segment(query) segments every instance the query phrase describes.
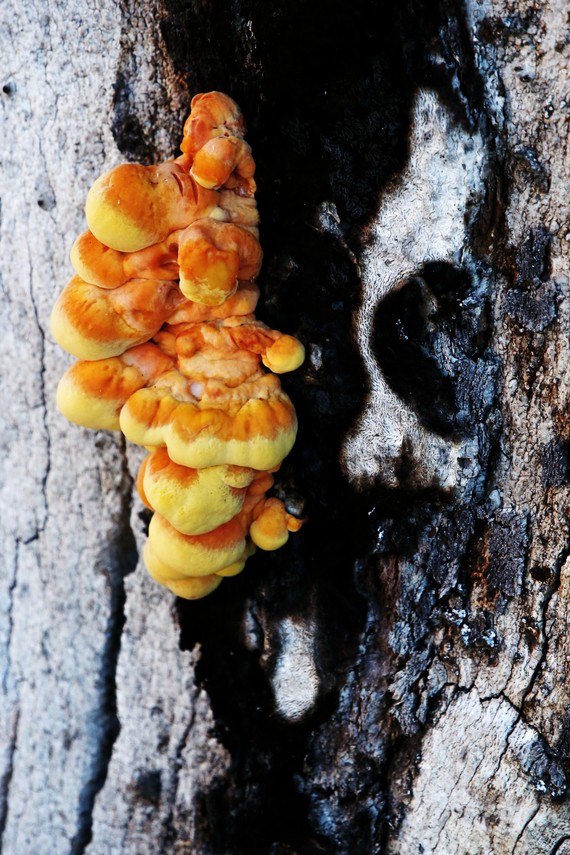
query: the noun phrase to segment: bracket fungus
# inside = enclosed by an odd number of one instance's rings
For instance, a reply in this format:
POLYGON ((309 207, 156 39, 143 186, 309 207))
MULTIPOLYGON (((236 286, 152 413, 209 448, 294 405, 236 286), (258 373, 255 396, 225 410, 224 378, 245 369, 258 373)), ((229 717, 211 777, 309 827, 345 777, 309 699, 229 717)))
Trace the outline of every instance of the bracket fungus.
POLYGON ((255 281, 261 265, 253 160, 241 111, 229 96, 212 92, 195 96, 184 129, 181 157, 159 165, 121 164, 95 181, 87 196, 86 215, 89 229, 74 242, 70 256, 76 274, 58 297, 52 312, 51 327, 55 341, 79 360, 63 375, 57 390, 57 406, 68 419, 88 428, 121 430, 128 439, 148 449, 136 482, 142 500, 153 512, 143 557, 150 575, 178 595, 193 600, 214 591, 224 577, 238 574, 255 549, 277 550, 303 522, 287 512, 282 501, 265 495, 274 483, 273 475, 294 444, 297 427, 295 411, 276 375, 296 369, 304 359, 304 348, 295 338, 270 329, 253 316, 259 294, 255 281))

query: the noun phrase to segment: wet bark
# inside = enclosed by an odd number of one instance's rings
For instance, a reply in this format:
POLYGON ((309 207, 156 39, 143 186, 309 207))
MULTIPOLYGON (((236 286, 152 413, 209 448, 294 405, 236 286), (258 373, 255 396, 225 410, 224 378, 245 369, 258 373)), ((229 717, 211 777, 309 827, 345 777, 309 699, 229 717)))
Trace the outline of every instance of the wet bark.
POLYGON ((199 2, 61 2, 37 6, 2 5, 2 96, 2 429, 0 613, 0 840, 4 853, 364 853, 570 853, 570 770, 568 480, 569 195, 567 73, 570 38, 563 0, 528 5, 515 0, 282 4, 199 2), (264 254, 260 319, 305 341, 306 366, 284 381, 300 415, 299 442, 281 470, 277 490, 308 522, 281 551, 251 558, 245 571, 202 602, 179 602, 148 579, 139 558, 148 520, 132 486, 141 454, 113 435, 67 425, 53 405, 56 384, 69 360, 49 338, 50 305, 70 274, 67 252, 81 225, 84 195, 96 175, 123 159, 154 161, 174 154, 191 94, 210 89, 228 91, 243 108, 256 161, 264 254))

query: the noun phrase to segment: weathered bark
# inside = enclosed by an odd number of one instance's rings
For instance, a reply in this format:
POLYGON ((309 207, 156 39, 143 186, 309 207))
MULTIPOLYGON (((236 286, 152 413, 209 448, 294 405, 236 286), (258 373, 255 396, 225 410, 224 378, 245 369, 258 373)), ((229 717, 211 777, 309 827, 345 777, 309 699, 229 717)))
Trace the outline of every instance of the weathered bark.
POLYGON ((1 14, 2 96, 2 420, 0 653, 3 678, 0 714, 0 840, 4 853, 348 853, 570 853, 568 778, 570 771, 568 488, 569 225, 567 67, 570 40, 564 1, 527 5, 518 0, 382 3, 360 1, 348 4, 182 2, 60 2, 32 8, 5 2, 1 14), (140 455, 115 436, 66 425, 53 406, 55 385, 69 361, 48 336, 49 309, 70 272, 66 253, 82 225, 82 202, 93 178, 122 159, 157 160, 174 153, 191 93, 215 88, 230 92, 244 109, 256 158, 264 253, 262 320, 305 341, 308 364, 285 382, 301 418, 298 444, 283 469, 278 489, 309 521, 283 550, 251 559, 245 572, 202 602, 182 603, 152 583, 138 560, 147 518, 132 487, 140 455))
MULTIPOLYGON (((2 667, 0 825, 3 852, 16 853, 84 852, 92 836, 91 851, 158 852, 162 840, 193 833, 186 819, 196 786, 205 768, 208 782, 226 763, 224 750, 209 737, 209 706, 192 675, 196 655, 179 650, 177 621, 170 598, 152 584, 136 561, 145 523, 133 495, 133 473, 124 444, 115 436, 81 430, 65 423, 53 405, 56 383, 69 359, 53 343, 48 332, 51 304, 69 275, 67 257, 73 235, 82 231, 85 190, 102 169, 123 159, 112 136, 116 125, 129 125, 121 79, 136 78, 137 85, 127 85, 136 107, 142 101, 157 129, 149 136, 164 156, 174 148, 183 113, 167 62, 161 63, 157 46, 155 10, 148 5, 132 16, 114 3, 70 4, 38 6, 3 5, 2 249, 4 306, 2 340, 3 387, 2 566, 2 667), (140 806, 133 819, 126 814, 129 802, 140 806), (103 809, 108 794, 113 809, 103 809)), ((131 128, 140 145, 145 140, 131 128)))

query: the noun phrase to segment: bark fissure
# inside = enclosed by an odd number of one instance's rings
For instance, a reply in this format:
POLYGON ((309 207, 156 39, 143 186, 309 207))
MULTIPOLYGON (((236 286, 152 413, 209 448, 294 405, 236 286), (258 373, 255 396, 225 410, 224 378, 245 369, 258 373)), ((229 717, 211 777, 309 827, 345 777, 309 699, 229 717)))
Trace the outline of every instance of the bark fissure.
MULTIPOLYGON (((17 746, 18 736, 19 717, 20 713, 17 698, 11 700, 10 708, 11 730, 8 739, 8 744, 5 749, 6 753, 5 765, 0 778, 0 853, 3 847, 3 839, 8 817, 10 786, 14 768, 14 759, 17 746)), ((8 628, 5 649, 5 665, 2 677, 2 691, 7 702, 10 697, 12 657, 12 638, 14 626, 13 612, 14 608, 14 597, 18 582, 18 577, 20 542, 17 538, 14 544, 14 564, 13 575, 8 588, 8 599, 7 618, 8 628)))
POLYGON ((8 817, 10 786, 14 768, 14 760, 17 748, 18 740, 19 716, 19 711, 16 707, 12 714, 12 727, 10 732, 6 766, 0 778, 0 854, 3 850, 3 839, 8 817))
POLYGON ((510 728, 506 731, 504 739, 504 746, 499 755, 496 767, 493 773, 493 778, 497 774, 510 748, 510 740, 516 728, 523 716, 522 709, 517 708, 505 695, 501 693, 503 698, 516 713, 516 715, 510 728))
POLYGON ((18 576, 20 556, 20 551, 21 541, 17 537, 14 542, 14 558, 12 578, 9 583, 8 590, 8 597, 7 620, 8 629, 6 638, 5 653, 5 665, 2 677, 2 687, 5 694, 7 695, 9 688, 9 680, 11 668, 11 643, 14 626, 13 612, 14 610, 14 595, 18 582, 18 576))
POLYGON ((556 843, 548 854, 549 855, 557 855, 560 851, 564 843, 570 841, 570 834, 561 837, 556 843))
POLYGON ((38 357, 39 361, 39 393, 40 397, 39 404, 42 410, 42 422, 44 434, 46 459, 44 468, 41 475, 39 492, 43 502, 43 518, 37 521, 36 537, 40 535, 45 529, 47 522, 49 510, 48 503, 47 484, 51 466, 51 440, 48 419, 48 406, 46 392, 46 346, 45 333, 41 323, 37 304, 34 292, 32 272, 30 268, 29 287, 29 294, 36 327, 39 334, 40 346, 38 357))
MULTIPOLYGON (((512 850, 512 855, 516 855, 519 844, 522 840, 528 827, 535 818, 539 812, 541 807, 540 803, 538 803, 525 822, 522 827, 514 843, 512 850)), ((525 848, 524 852, 528 852, 528 849, 525 848)))
POLYGON ((120 440, 122 475, 120 487, 120 506, 115 525, 114 535, 103 559, 108 581, 109 591, 108 614, 97 682, 98 688, 98 705, 94 727, 97 731, 97 749, 92 758, 88 777, 84 783, 79 795, 77 825, 75 834, 71 842, 70 855, 83 855, 92 837, 93 813, 96 799, 106 780, 114 746, 120 731, 120 722, 117 715, 117 688, 116 679, 123 627, 125 622, 125 607, 126 599, 125 578, 137 568, 138 556, 134 533, 131 526, 133 480, 129 471, 124 439, 120 440))
POLYGON ((522 697, 520 707, 522 711, 528 698, 532 692, 547 660, 549 651, 548 615, 553 596, 560 590, 562 569, 565 563, 570 556, 570 547, 567 547, 562 550, 555 564, 555 573, 552 581, 544 596, 541 607, 541 631, 542 637, 540 658, 531 676, 527 687, 522 697))
MULTIPOLYGON (((4 769, 0 777, 0 853, 3 847, 2 843, 8 817, 10 784, 14 768, 14 760, 17 744, 19 719, 20 715, 16 690, 16 698, 11 700, 11 730, 6 750, 6 757, 4 769)), ((13 574, 8 588, 7 631, 4 657, 6 662, 2 676, 2 690, 7 703, 10 698, 11 685, 14 681, 11 673, 12 667, 12 640, 14 628, 14 599, 18 581, 21 541, 17 537, 14 542, 14 555, 13 574)))

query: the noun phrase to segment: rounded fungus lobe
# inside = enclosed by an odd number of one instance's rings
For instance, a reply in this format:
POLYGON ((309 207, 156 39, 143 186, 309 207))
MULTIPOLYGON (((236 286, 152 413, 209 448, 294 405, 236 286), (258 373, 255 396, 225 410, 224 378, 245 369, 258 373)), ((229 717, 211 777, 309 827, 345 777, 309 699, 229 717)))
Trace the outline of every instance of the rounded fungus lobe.
POLYGON ((245 527, 240 517, 236 517, 211 531, 198 535, 186 535, 180 532, 159 514, 155 513, 150 522, 148 540, 151 549, 158 559, 171 569, 173 576, 177 575, 181 578, 188 576, 205 576, 213 574, 229 566, 245 560, 247 556, 245 527))
POLYGON ((303 346, 298 340, 291 336, 287 335, 282 335, 274 341, 263 356, 263 364, 273 372, 279 374, 292 371, 299 367, 303 363, 305 356, 305 351, 303 346))
POLYGON ((160 280, 179 280, 178 253, 178 241, 181 229, 170 234, 165 240, 137 252, 127 253, 112 249, 101 242, 89 231, 79 236, 73 244, 70 255, 70 259, 77 274, 85 281, 105 289, 113 289, 135 278, 144 278, 160 280))
POLYGON ((58 407, 70 420, 94 429, 121 429, 126 437, 149 450, 136 481, 142 501, 154 512, 143 556, 150 575, 179 596, 194 600, 214 591, 223 578, 239 574, 255 548, 276 549, 303 524, 288 513, 280 500, 265 496, 273 484, 273 475, 294 444, 297 426, 294 409, 276 375, 297 368, 304 359, 304 347, 293 337, 270 329, 254 318, 259 293, 255 280, 261 265, 253 160, 249 145, 244 141, 245 123, 236 102, 219 92, 196 95, 185 128, 180 157, 159 165, 124 164, 99 177, 87 195, 86 214, 89 229, 72 245, 71 260, 76 273, 54 304, 51 321, 53 337, 79 360, 62 376, 57 393, 58 407))
MULTIPOLYGON (((155 385, 150 388, 140 390, 131 396, 121 411, 120 428, 129 440, 145 447, 165 445, 172 460, 184 466, 198 468, 227 464, 263 470, 276 468, 293 448, 297 430, 295 410, 287 396, 281 389, 266 397, 249 398, 232 413, 221 407, 208 406, 200 401, 180 400, 180 388, 171 390, 155 385)), ((269 381, 274 375, 266 375, 269 381)), ((171 379, 165 375, 164 380, 171 379)))
POLYGON ((173 161, 156 166, 145 166, 133 163, 119 165, 95 181, 88 193, 85 209, 87 222, 90 230, 97 239, 109 247, 122 252, 135 252, 165 240, 171 232, 184 228, 196 219, 208 216, 216 206, 218 198, 216 194, 202 187, 194 181, 180 163, 173 161))
POLYGON ((250 280, 256 277, 261 267, 262 253, 259 243, 255 235, 247 229, 232 223, 219 222, 212 219, 202 219, 189 226, 181 235, 178 256, 180 271, 180 289, 187 298, 204 305, 220 305, 237 290, 239 280, 250 280))
POLYGON ((120 430, 119 415, 122 408, 130 397, 137 391, 155 380, 161 375, 172 368, 172 361, 155 345, 146 343, 130 349, 120 356, 101 360, 79 361, 69 368, 59 382, 56 397, 57 406, 67 419, 84 427, 95 429, 120 430))
POLYGON ((231 318, 241 318, 248 315, 252 315, 255 310, 259 297, 259 290, 256 284, 251 282, 239 282, 237 291, 226 299, 223 304, 216 306, 209 306, 187 300, 179 305, 167 321, 170 328, 183 323, 194 324, 231 318))
POLYGON ((181 533, 192 535, 203 534, 227 522, 239 513, 242 509, 247 488, 257 474, 251 469, 224 465, 195 469, 177 464, 170 460, 166 448, 159 448, 146 458, 139 472, 138 484, 140 496, 148 506, 159 513, 181 533))
POLYGON ((51 314, 51 335, 63 349, 80 359, 93 360, 122 354, 129 348, 145 342, 154 336, 184 298, 181 294, 177 282, 145 279, 134 279, 112 290, 105 290, 82 280, 79 276, 75 276, 64 289, 57 299, 51 314))
POLYGON ((251 524, 249 533, 254 544, 264 550, 274 550, 284 545, 288 539, 290 532, 294 532, 300 529, 302 522, 288 513, 280 500, 273 498, 266 500, 261 512, 251 524))
POLYGON ((221 584, 222 574, 216 574, 201 576, 185 576, 178 574, 168 565, 163 562, 155 553, 148 539, 143 551, 143 558, 148 572, 156 581, 165 586, 178 596, 187 599, 199 599, 214 591, 221 584))
POLYGON ((228 137, 217 137, 208 141, 195 155, 190 174, 200 186, 209 189, 218 188, 225 185, 233 189, 237 189, 245 195, 252 196, 257 188, 254 179, 255 166, 250 147, 243 139, 233 136, 228 137))
POLYGON ((215 91, 207 93, 200 93, 191 100, 191 112, 185 123, 183 131, 183 140, 180 147, 182 152, 194 159, 196 154, 210 139, 221 136, 232 136, 243 137, 246 129, 242 113, 235 101, 225 94, 215 91))

